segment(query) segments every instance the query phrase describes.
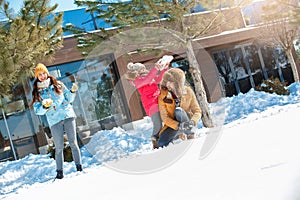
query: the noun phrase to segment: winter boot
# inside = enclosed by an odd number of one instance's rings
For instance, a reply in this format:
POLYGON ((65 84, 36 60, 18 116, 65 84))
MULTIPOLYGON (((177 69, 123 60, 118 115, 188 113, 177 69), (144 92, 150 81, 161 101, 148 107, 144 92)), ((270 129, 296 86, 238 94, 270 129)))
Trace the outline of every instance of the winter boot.
POLYGON ((78 171, 80 171, 81 173, 82 169, 82 165, 80 164, 76 165, 77 172, 78 171))
POLYGON ((187 137, 185 133, 181 133, 180 135, 179 133, 179 139, 183 140, 182 141, 186 140, 187 137))
POLYGON ((187 136, 188 141, 190 139, 194 139, 195 137, 195 132, 191 129, 189 129, 186 131, 185 132, 187 136))
POLYGON ((158 141, 157 143, 158 137, 156 135, 152 135, 154 136, 151 136, 152 146, 153 144, 153 149, 157 149, 158 147, 158 141))
POLYGON ((62 179, 64 177, 63 174, 63 170, 57 170, 56 180, 57 179, 62 179))
POLYGON ((194 139, 195 138, 194 134, 190 134, 192 135, 187 135, 187 139, 189 140, 190 139, 194 139))

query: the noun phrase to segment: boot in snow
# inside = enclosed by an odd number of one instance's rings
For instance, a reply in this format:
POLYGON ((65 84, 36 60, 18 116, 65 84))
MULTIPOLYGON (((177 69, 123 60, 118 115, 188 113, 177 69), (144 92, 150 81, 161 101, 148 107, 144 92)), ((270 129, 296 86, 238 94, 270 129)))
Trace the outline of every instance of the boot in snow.
POLYGON ((80 164, 76 165, 77 172, 78 171, 82 171, 82 166, 83 165, 80 164))
POLYGON ((187 135, 187 139, 190 140, 191 139, 195 139, 195 138, 194 134, 190 134, 192 135, 187 135))
POLYGON ((57 179, 62 179, 64 177, 63 174, 63 170, 57 170, 56 180, 57 179))
POLYGON ((157 149, 158 147, 158 141, 157 143, 158 137, 156 135, 152 135, 154 136, 151 136, 152 146, 153 144, 153 149, 157 149))

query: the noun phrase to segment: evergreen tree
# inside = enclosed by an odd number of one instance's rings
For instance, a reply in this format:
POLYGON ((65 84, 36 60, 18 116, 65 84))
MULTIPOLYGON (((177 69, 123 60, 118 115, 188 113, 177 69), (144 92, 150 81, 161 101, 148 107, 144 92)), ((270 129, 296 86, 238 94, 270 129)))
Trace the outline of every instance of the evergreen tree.
POLYGON ((110 106, 112 95, 112 90, 113 86, 110 79, 111 79, 110 74, 105 72, 105 74, 104 72, 99 80, 99 82, 97 85, 97 98, 95 104, 95 109, 97 117, 97 119, 102 119, 111 115, 112 111, 111 112, 110 106))
POLYGON ((5 20, 0 25, 0 86, 0 93, 2 97, 9 96, 12 86, 18 83, 22 83, 25 78, 32 77, 33 73, 32 72, 35 65, 38 62, 50 60, 56 49, 62 48, 62 29, 61 25, 62 19, 62 13, 55 15, 54 12, 58 5, 50 6, 50 0, 25 0, 18 14, 12 13, 8 3, 4 1, 0 0, 0 8, 2 16, 5 20))
MULTIPOLYGON (((136 46, 136 51, 140 52, 144 52, 152 48, 152 50, 160 45, 164 47, 168 46, 175 48, 178 44, 185 49, 190 68, 190 72, 194 82, 196 96, 203 113, 202 121, 205 127, 213 127, 213 124, 208 107, 207 97, 202 80, 200 68, 193 49, 193 39, 205 36, 214 33, 218 33, 222 32, 222 28, 230 26, 230 29, 235 29, 236 23, 233 16, 230 22, 224 20, 224 7, 228 8, 233 5, 233 1, 226 1, 226 5, 221 4, 220 1, 189 1, 174 0, 170 1, 156 0, 133 0, 129 2, 124 2, 118 1, 114 3, 107 3, 107 7, 102 6, 106 2, 99 0, 92 1, 86 0, 75 0, 78 6, 87 6, 87 11, 97 13, 97 17, 105 20, 113 26, 119 28, 117 33, 123 30, 144 27, 159 27, 158 31, 151 37, 142 33, 137 37, 138 33, 132 36, 136 40, 140 40, 143 45, 130 44, 126 44, 126 40, 122 40, 121 36, 117 42, 121 44, 117 47, 121 47, 122 43, 124 48, 128 48, 128 46, 136 46), (200 5, 210 13, 203 15, 199 14, 191 15, 194 9, 200 5), (166 33, 169 35, 164 38, 175 38, 165 41, 157 41, 166 33), (151 41, 153 44, 151 47, 151 41)), ((97 45, 97 39, 103 40, 108 38, 107 32, 103 29, 98 36, 85 37, 81 37, 81 42, 92 41, 94 43, 86 43, 82 45, 91 49, 97 45)))

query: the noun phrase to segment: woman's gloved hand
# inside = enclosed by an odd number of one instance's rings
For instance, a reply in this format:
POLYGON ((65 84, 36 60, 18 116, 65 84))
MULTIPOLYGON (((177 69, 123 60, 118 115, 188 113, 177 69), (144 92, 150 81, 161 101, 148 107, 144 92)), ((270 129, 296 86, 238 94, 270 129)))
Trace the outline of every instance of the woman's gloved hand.
POLYGON ((192 120, 188 121, 179 123, 178 128, 178 130, 183 131, 191 130, 194 126, 194 122, 192 120))
POLYGON ((73 93, 74 93, 78 90, 79 86, 78 88, 78 83, 76 82, 72 84, 72 87, 70 91, 73 93))
POLYGON ((42 104, 44 108, 48 108, 53 104, 53 100, 51 99, 44 99, 42 102, 42 104))

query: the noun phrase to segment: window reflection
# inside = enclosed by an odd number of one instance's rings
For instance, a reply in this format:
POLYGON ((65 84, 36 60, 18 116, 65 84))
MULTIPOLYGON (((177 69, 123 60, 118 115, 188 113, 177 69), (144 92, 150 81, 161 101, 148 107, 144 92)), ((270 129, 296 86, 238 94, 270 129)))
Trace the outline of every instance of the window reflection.
POLYGON ((223 95, 226 96, 232 96, 238 93, 237 92, 235 85, 235 82, 236 76, 229 63, 229 56, 226 51, 220 51, 213 54, 213 56, 214 61, 215 61, 218 72, 218 77, 221 83, 221 86, 223 91, 223 95))
MULTIPOLYGON (((25 137, 32 136, 35 132, 34 127, 31 126, 31 120, 32 120, 28 104, 26 99, 25 94, 23 87, 23 86, 18 84, 13 87, 12 90, 10 98, 2 99, 6 102, 3 109, 11 137, 13 140, 25 137)), ((4 121, 2 111, 1 113, 0 130, 4 139, 7 140, 9 139, 9 134, 4 121)))
POLYGON ((2 98, 1 101, 5 102, 0 112, 1 116, 0 121, 0 161, 11 160, 24 157, 30 153, 39 153, 40 151, 39 147, 45 145, 45 142, 40 140, 40 135, 44 134, 44 132, 41 132, 39 128, 40 123, 36 115, 34 115, 29 107, 29 103, 30 99, 29 95, 30 91, 30 81, 27 81, 22 84, 24 85, 18 84, 12 87, 11 93, 10 97, 2 98))
POLYGON ((233 49, 221 50, 216 51, 211 53, 216 66, 221 86, 225 88, 225 96, 229 96, 236 95, 238 91, 243 93, 248 92, 251 88, 255 87, 261 83, 263 79, 274 78, 278 78, 282 81, 286 81, 289 85, 294 82, 292 71, 289 63, 287 57, 282 49, 278 48, 264 47, 259 47, 252 45, 246 44, 248 45, 242 45, 233 49))
POLYGON ((273 48, 269 47, 262 47, 261 49, 263 57, 263 62, 264 62, 268 77, 269 78, 273 77, 274 78, 279 78, 279 75, 276 64, 276 55, 273 48))
POLYGON ((234 78, 232 73, 230 67, 228 60, 228 58, 225 51, 221 51, 214 54, 213 55, 214 59, 216 63, 216 65, 218 69, 218 71, 221 76, 220 78, 222 78, 224 83, 229 83, 234 81, 234 78))
POLYGON ((230 51, 230 56, 232 61, 234 72, 236 79, 240 79, 248 77, 247 70, 245 64, 243 60, 243 54, 241 49, 239 48, 231 50, 230 51))
POLYGON ((248 60, 249 64, 250 71, 253 78, 254 84, 256 86, 260 85, 262 83, 263 77, 263 73, 261 64, 259 59, 258 50, 256 46, 254 45, 250 45, 244 47, 247 60, 248 60))
POLYGON ((124 104, 127 101, 123 100, 122 89, 116 86, 118 79, 118 73, 117 73, 113 55, 106 55, 75 62, 73 69, 70 63, 65 67, 64 65, 54 66, 49 69, 50 73, 58 74, 60 75, 59 80, 63 81, 66 86, 70 89, 73 82, 78 82, 79 86, 77 97, 73 103, 74 109, 77 115, 77 119, 76 119, 78 130, 96 129, 109 129, 115 126, 123 124, 129 121, 127 108, 124 104))

